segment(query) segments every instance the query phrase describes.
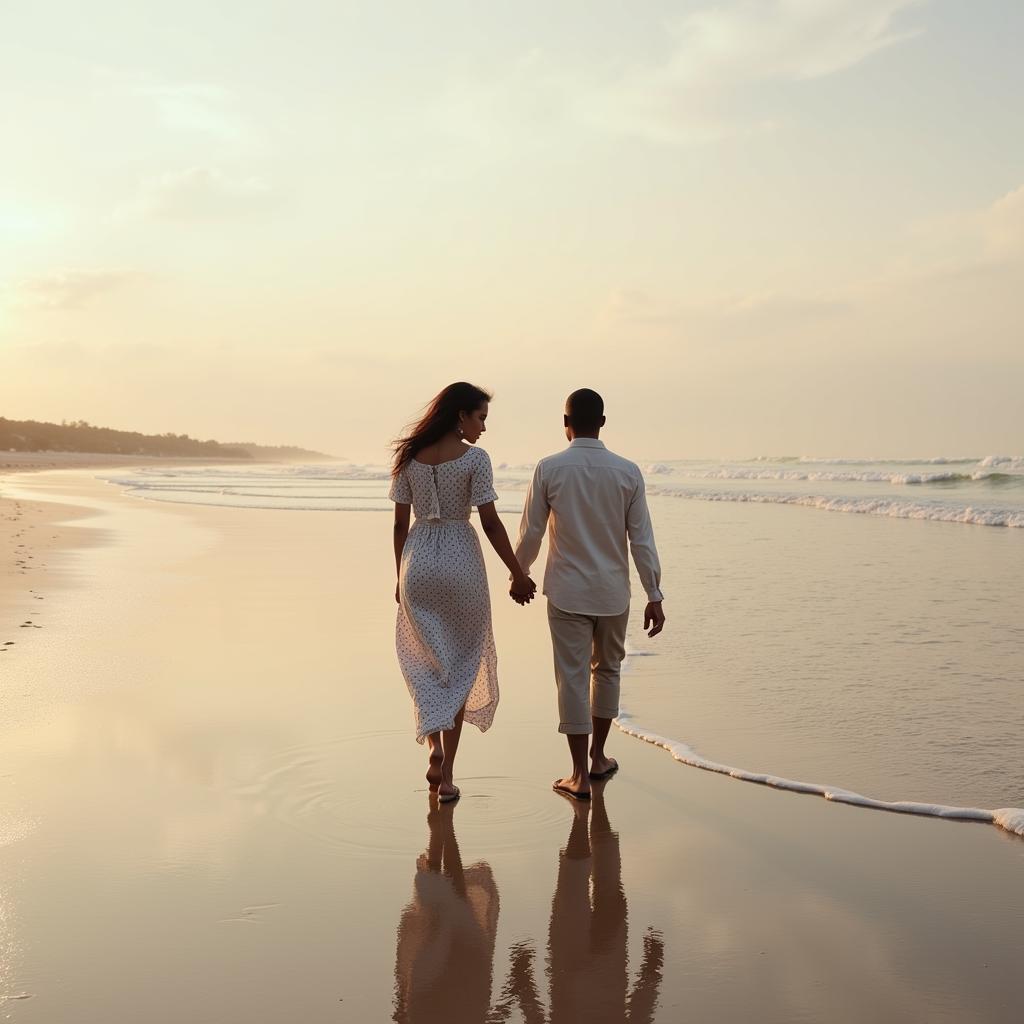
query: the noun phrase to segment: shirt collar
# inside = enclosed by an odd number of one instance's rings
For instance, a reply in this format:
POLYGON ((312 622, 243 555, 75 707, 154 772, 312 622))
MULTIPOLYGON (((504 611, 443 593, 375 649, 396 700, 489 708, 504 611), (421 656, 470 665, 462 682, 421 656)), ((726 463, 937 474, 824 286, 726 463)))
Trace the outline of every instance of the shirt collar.
POLYGON ((596 438, 579 437, 571 440, 570 447, 579 447, 604 449, 605 446, 603 442, 596 438))

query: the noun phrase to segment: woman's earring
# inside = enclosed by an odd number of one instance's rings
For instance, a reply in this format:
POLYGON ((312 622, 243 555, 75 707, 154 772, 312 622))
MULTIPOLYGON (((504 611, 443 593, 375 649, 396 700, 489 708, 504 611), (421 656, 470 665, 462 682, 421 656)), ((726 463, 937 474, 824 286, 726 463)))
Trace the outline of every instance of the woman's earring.
POLYGON ((457 423, 457 432, 460 437, 464 436, 464 432, 461 423, 457 423))

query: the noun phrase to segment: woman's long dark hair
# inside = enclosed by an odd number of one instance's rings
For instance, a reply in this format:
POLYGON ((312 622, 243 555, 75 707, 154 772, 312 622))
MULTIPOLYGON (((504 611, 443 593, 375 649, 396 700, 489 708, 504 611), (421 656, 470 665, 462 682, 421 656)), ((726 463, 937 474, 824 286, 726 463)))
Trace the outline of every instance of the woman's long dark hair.
POLYGON ((492 396, 481 388, 466 382, 456 382, 443 389, 430 403, 421 419, 409 427, 406 434, 394 442, 394 461, 391 475, 397 477, 400 472, 417 453, 440 440, 443 436, 453 430, 458 423, 460 412, 470 413, 480 408, 483 403, 491 400, 492 396))

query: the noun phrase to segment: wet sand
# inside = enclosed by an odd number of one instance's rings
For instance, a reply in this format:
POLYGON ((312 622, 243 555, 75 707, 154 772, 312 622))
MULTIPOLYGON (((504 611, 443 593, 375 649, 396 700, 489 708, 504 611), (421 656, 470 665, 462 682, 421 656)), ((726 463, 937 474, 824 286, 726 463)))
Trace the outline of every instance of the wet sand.
POLYGON ((46 627, 48 606, 44 603, 56 590, 70 585, 71 580, 56 556, 62 550, 85 546, 97 540, 96 532, 79 529, 74 526, 75 520, 87 516, 88 510, 67 505, 6 497, 0 488, 0 656, 11 654, 16 646, 32 641, 35 631, 46 627))
POLYGON ((24 472, 65 469, 94 469, 115 467, 163 465, 168 466, 201 465, 236 465, 239 461, 222 459, 117 455, 82 452, 36 452, 0 451, 0 475, 24 472))
POLYGON ((1019 964, 1024 953, 1024 841, 985 826, 885 815, 747 785, 680 766, 651 746, 614 734, 611 752, 624 766, 585 810, 548 791, 566 765, 564 739, 557 734, 543 606, 519 609, 504 596, 498 562, 488 553, 503 696, 494 727, 486 736, 466 728, 457 776, 465 796, 455 807, 431 809, 422 776, 426 752, 412 740, 409 702, 393 655, 393 569, 388 518, 378 513, 303 513, 172 506, 127 498, 82 472, 7 479, 4 491, 25 505, 25 525, 43 501, 94 510, 72 527, 97 542, 51 550, 45 626, 0 656, 4 764, 0 843, 0 996, 8 1018, 21 1021, 550 1021, 1012 1021, 1020 1017, 1019 964))

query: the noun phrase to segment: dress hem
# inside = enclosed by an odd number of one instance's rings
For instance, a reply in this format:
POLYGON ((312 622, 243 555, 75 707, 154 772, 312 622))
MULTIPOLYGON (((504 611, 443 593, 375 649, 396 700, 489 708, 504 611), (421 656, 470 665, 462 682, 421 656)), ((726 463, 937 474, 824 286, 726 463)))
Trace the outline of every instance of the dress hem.
MULTIPOLYGON (((473 719, 479 712, 472 713, 468 713, 464 717, 464 722, 473 725, 482 733, 487 732, 493 723, 494 713, 490 715, 488 720, 482 723, 473 719)), ((454 716, 450 721, 426 732, 421 733, 417 732, 416 741, 419 744, 423 744, 428 736, 436 732, 450 730, 454 728, 454 716)), ((490 706, 496 710, 496 701, 495 704, 490 706)))

